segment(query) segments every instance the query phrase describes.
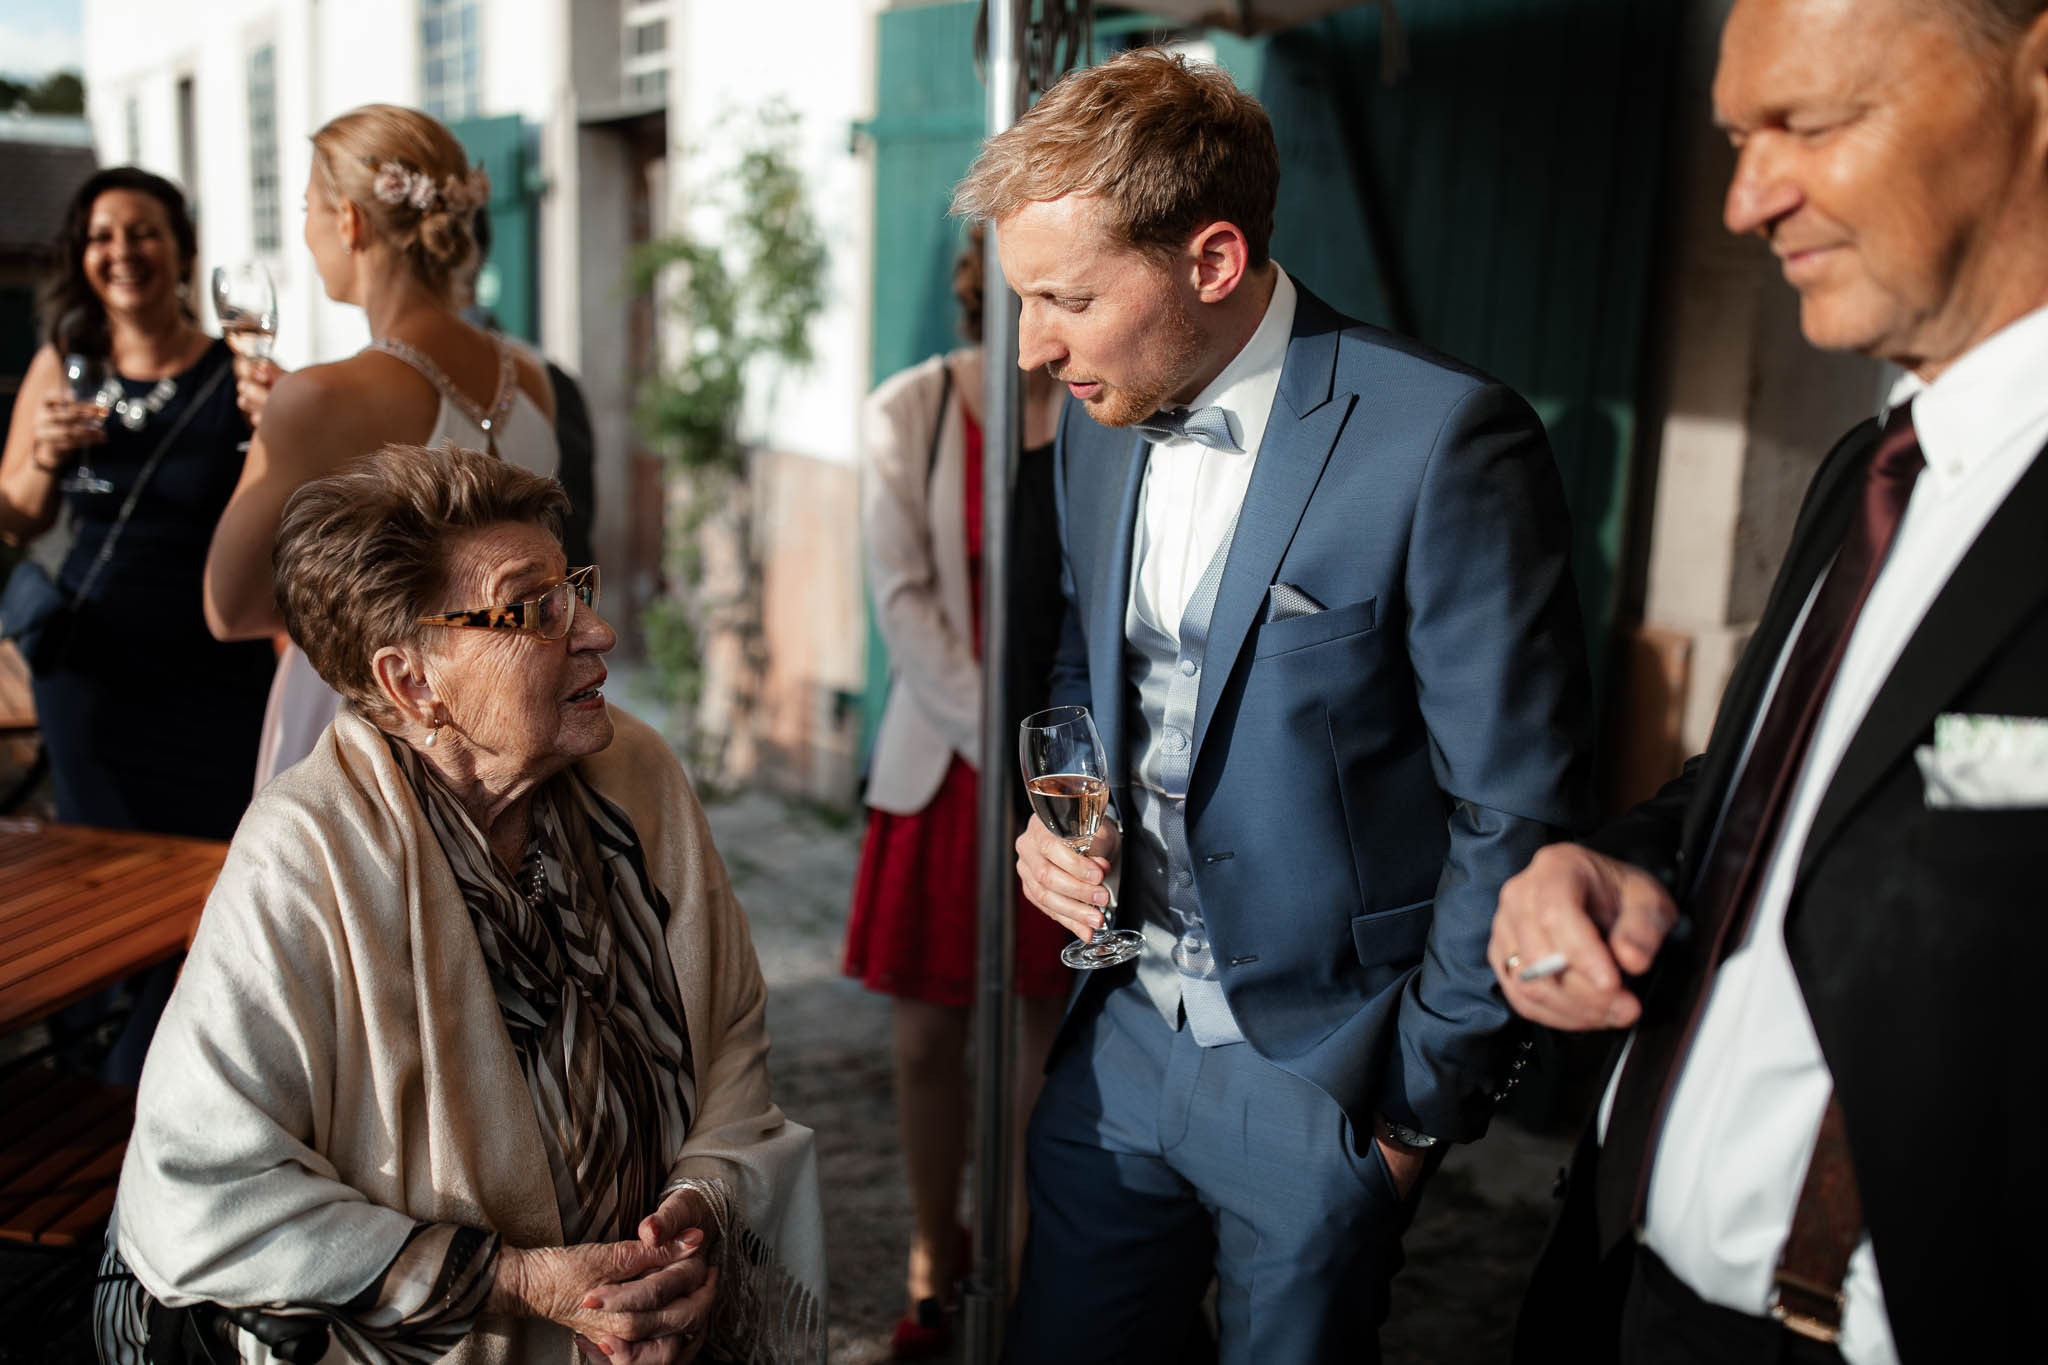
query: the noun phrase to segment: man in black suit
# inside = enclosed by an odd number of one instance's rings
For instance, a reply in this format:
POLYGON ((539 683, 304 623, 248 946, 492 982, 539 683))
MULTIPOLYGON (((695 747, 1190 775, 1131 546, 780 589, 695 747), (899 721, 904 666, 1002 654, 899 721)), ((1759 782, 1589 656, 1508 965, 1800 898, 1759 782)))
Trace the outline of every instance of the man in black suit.
POLYGON ((1799 295, 1808 340, 1890 359, 1907 370, 1883 416, 1849 433, 1818 471, 1753 643, 1730 681, 1709 746, 1665 791, 1584 845, 1552 845, 1503 889, 1488 953, 1508 1002, 1529 1020, 1565 1029, 1634 1028, 1571 1178, 1565 1209, 1524 1307, 1519 1354, 1527 1361, 2039 1360, 2048 1348, 2026 1305, 2048 1271, 2041 1143, 2048 1112, 2027 1043, 2048 948, 2048 657, 2048 243, 2048 0, 1737 0, 1724 31, 1714 106, 1738 153, 1725 222, 1767 239, 1799 295))

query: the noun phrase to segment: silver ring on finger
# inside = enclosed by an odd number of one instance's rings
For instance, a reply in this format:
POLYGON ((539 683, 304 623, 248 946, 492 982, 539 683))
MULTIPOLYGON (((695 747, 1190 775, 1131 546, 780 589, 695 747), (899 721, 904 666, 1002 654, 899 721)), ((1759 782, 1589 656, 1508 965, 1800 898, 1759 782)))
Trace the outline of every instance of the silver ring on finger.
POLYGON ((1521 965, 1522 959, 1519 953, 1510 953, 1505 959, 1503 965, 1504 974, 1511 975, 1517 973, 1521 965))

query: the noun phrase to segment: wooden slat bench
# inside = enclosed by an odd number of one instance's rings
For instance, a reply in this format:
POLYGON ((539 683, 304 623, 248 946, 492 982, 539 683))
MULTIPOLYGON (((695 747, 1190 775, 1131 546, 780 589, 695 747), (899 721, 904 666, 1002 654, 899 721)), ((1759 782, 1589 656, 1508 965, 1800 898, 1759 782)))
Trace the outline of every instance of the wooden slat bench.
POLYGON ((30 671, 17 648, 10 642, 0 642, 0 739, 33 737, 38 727, 34 703, 30 671))
POLYGON ((60 1076, 46 1067, 32 1066, 9 1075, 10 1102, 0 1113, 0 1240, 61 1248, 96 1235, 111 1209, 134 1114, 135 1093, 132 1087, 106 1085, 60 1076))
MULTIPOLYGON (((174 955, 187 943, 227 851, 224 842, 104 830, 12 819, 0 821, 0 1034, 20 1028, 174 955)), ((64 1077, 45 1066, 19 1063, 2 1079, 8 1098, 0 1110, 0 1240, 60 1248, 94 1235, 110 1210, 134 1114, 135 1090, 64 1077)))
POLYGON ((30 672, 17 647, 10 641, 0 641, 0 812, 17 809, 36 788, 46 771, 45 752, 40 742, 30 672))

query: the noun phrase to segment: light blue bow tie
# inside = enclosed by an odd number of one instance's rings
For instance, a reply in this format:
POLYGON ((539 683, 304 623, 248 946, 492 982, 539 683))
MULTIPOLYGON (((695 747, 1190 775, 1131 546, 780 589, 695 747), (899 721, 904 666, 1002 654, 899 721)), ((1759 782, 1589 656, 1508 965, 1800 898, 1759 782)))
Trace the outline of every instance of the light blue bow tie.
POLYGON ((1225 411, 1220 406, 1209 406, 1191 411, 1186 408, 1163 409, 1144 421, 1133 423, 1133 429, 1155 442, 1175 438, 1189 439, 1208 448, 1234 453, 1241 453, 1241 448, 1232 436, 1225 411))

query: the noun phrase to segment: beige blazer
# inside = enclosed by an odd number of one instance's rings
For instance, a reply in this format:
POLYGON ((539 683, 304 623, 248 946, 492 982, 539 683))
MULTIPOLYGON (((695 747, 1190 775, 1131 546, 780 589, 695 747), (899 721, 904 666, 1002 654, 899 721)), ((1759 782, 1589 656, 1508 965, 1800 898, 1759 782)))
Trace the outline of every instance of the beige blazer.
POLYGON ((889 697, 873 746, 866 802, 876 809, 907 815, 923 809, 936 793, 954 753, 977 765, 980 740, 981 671, 972 648, 972 619, 964 524, 965 424, 957 379, 946 402, 936 462, 926 477, 933 425, 941 420, 942 365, 955 359, 934 357, 889 377, 863 405, 860 429, 862 460, 861 503, 868 588, 894 674, 889 697))

